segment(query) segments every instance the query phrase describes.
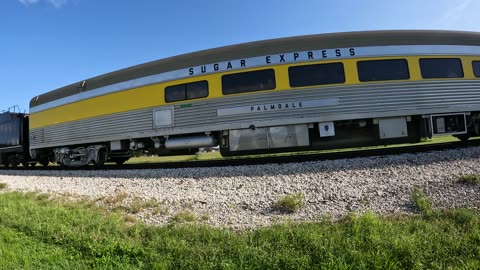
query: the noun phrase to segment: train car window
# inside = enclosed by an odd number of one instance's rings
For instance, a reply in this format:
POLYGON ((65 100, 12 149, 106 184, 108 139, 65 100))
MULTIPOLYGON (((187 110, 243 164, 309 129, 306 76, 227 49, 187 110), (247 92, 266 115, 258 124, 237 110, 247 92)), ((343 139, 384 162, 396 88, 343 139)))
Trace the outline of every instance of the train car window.
POLYGON ((171 86, 165 88, 165 102, 174 102, 178 101, 194 99, 198 98, 207 97, 208 95, 208 81, 200 81, 196 82, 171 86))
POLYGON ((194 99, 206 97, 208 96, 208 82, 206 81, 200 81, 198 82, 197 82, 186 84, 186 99, 194 99))
POLYGON ((318 64, 298 66, 293 66, 288 68, 289 74, 290 87, 299 87, 315 85, 336 84, 345 82, 345 76, 343 63, 331 63, 327 64, 318 64))
POLYGON ((473 69, 475 77, 480 77, 480 61, 474 61, 472 62, 473 68, 473 69))
POLYGON ((425 58, 420 60, 420 66, 422 77, 426 79, 433 78, 463 78, 464 76, 461 60, 457 58, 425 58))
POLYGON ((265 69, 267 70, 262 70, 246 72, 224 75, 222 77, 222 93, 226 95, 230 94, 234 94, 248 92, 256 91, 269 90, 275 89, 276 85, 275 80, 275 73, 273 69, 265 69))
POLYGON ((376 81, 399 80, 404 80, 410 78, 408 64, 405 59, 392 59, 388 60, 380 60, 358 61, 357 64, 358 75, 361 82, 376 81))

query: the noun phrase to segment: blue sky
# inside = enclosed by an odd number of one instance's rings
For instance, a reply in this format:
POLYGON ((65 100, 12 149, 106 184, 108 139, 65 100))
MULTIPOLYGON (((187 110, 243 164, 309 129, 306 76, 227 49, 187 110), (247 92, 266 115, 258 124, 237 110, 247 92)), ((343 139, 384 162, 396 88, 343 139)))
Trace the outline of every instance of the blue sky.
POLYGON ((18 104, 22 110, 28 110, 28 101, 34 96, 72 83, 126 67, 171 56, 204 49, 258 40, 299 35, 349 31, 389 29, 442 29, 480 31, 480 1, 474 0, 344 0, 332 1, 308 0, 205 0, 201 1, 187 0, 159 1, 155 0, 2 0, 0 4, 0 110, 18 104))

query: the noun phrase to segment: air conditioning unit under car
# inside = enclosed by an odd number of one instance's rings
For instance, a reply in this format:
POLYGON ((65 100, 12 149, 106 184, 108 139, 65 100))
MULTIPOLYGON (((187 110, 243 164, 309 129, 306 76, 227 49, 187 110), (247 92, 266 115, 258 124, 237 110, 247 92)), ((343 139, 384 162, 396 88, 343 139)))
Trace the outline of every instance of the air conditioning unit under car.
POLYGON ((432 129, 432 133, 435 137, 435 135, 450 135, 463 134, 467 133, 466 118, 466 113, 456 113, 454 114, 444 114, 432 115, 430 116, 432 129))

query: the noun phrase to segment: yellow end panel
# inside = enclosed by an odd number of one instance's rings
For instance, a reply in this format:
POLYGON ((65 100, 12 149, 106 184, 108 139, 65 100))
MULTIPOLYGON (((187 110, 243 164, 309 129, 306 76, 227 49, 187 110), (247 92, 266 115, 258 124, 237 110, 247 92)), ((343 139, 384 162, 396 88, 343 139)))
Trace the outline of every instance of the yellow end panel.
MULTIPOLYGON (((209 85, 216 84, 211 82, 214 74, 211 75, 201 76, 193 78, 189 78, 179 81, 156 84, 105 95, 71 103, 61 106, 36 113, 30 114, 30 128, 34 129, 51 125, 69 122, 94 117, 145 108, 161 106, 166 104, 164 96, 164 90, 166 86, 203 80, 209 81, 209 85)), ((179 103, 192 102, 193 100, 178 102, 167 104, 175 104, 179 103)), ((197 100, 203 100, 207 98, 194 99, 197 100)))

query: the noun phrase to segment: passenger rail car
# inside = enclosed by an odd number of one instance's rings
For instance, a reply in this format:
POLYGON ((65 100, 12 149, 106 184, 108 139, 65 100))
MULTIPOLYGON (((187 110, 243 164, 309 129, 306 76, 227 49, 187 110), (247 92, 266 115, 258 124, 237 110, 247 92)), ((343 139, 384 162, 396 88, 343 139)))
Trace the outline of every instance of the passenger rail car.
POLYGON ((200 51, 143 64, 72 84, 33 98, 30 103, 30 153, 32 157, 43 161, 52 160, 67 166, 78 166, 92 163, 100 165, 109 159, 121 164, 136 152, 146 152, 161 155, 194 153, 199 148, 219 145, 222 155, 239 155, 253 153, 322 149, 413 142, 436 135, 453 135, 465 140, 480 133, 480 33, 445 31, 371 31, 303 36, 261 41, 200 51))

